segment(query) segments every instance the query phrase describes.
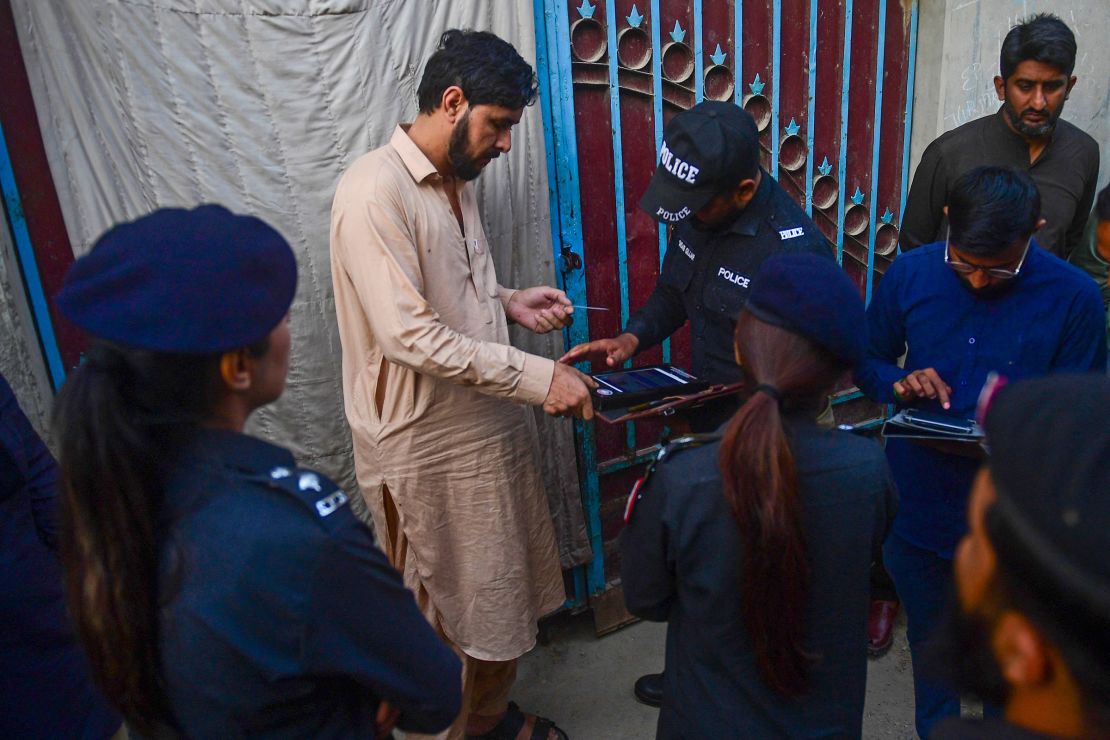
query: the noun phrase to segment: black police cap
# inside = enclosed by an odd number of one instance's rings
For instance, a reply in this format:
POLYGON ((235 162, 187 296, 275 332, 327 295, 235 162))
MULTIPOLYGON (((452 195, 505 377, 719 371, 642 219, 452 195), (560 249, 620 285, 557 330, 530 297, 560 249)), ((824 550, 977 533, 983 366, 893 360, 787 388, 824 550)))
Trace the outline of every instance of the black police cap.
POLYGON ((292 303, 297 281, 296 260, 289 245, 278 232, 258 218, 233 214, 221 205, 203 205, 192 210, 163 208, 132 222, 114 226, 99 239, 90 252, 73 263, 57 296, 57 307, 69 320, 94 336, 130 347, 167 352, 194 353, 220 352, 251 344, 265 336, 282 320, 292 303))
POLYGON ((676 115, 665 127, 659 164, 640 202, 640 207, 656 220, 671 223, 683 221, 701 209, 712 197, 734 186, 744 179, 754 177, 759 167, 758 129, 751 115, 733 103, 717 101, 705 101, 676 115))

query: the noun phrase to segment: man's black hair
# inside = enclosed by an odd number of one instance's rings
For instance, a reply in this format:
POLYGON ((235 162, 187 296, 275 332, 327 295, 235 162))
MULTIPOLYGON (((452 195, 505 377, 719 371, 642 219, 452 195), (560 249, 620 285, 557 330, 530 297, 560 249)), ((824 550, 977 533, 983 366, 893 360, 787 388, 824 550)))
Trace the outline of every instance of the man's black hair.
POLYGON ((1094 210, 1096 220, 1100 222, 1110 222, 1110 185, 1107 185, 1097 196, 1094 210))
MULTIPOLYGON (((984 529, 996 553, 996 565, 991 586, 1002 607, 1022 614, 1059 653, 1079 691, 1081 710, 1089 727, 1110 728, 1110 614, 1102 612, 1082 594, 1065 586, 1062 577, 1047 564, 1060 559, 1052 553, 1038 552, 1038 545, 1026 542, 994 504, 984 512, 984 529)), ((1070 572, 1068 580, 1083 579, 1079 573, 1070 572)))
POLYGON ((1008 80, 1021 62, 1031 60, 1050 65, 1070 77, 1074 69, 1077 50, 1075 37, 1071 29, 1056 15, 1049 13, 1038 13, 1010 29, 1003 41, 1000 53, 1000 73, 1003 80, 1008 80))
POLYGON ((971 170, 958 178, 951 189, 948 200, 948 215, 951 243, 961 251, 971 255, 992 256, 999 254, 1020 241, 1024 241, 1034 232, 1041 213, 1041 197, 1033 180, 1024 172, 1007 167, 987 166, 971 170))
POLYGON ((450 86, 460 87, 470 105, 496 105, 515 110, 531 105, 537 97, 538 83, 532 68, 524 61, 511 44, 488 32, 452 29, 442 35, 438 49, 427 61, 418 89, 418 104, 420 113, 432 113, 440 104, 443 93, 450 86))

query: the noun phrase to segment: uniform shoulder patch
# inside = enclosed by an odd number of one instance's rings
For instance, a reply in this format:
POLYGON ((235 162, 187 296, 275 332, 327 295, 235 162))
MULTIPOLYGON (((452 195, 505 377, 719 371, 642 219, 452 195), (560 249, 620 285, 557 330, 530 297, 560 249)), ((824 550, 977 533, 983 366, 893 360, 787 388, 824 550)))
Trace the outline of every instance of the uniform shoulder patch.
POLYGON ((291 492, 301 501, 311 506, 320 518, 328 517, 349 503, 349 496, 325 476, 310 470, 279 466, 270 470, 268 475, 270 485, 291 492))

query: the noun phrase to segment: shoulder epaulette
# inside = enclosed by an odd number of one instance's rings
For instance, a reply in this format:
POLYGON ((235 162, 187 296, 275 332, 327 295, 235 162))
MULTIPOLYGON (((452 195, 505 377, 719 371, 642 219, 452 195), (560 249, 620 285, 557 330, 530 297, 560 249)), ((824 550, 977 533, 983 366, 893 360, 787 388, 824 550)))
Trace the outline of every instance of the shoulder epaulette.
POLYGON ((269 471, 267 479, 268 485, 294 494, 297 498, 312 507, 319 518, 326 518, 348 504, 349 496, 324 475, 303 468, 279 466, 269 471))
POLYGON ((654 458, 648 465, 643 475, 635 481, 626 503, 624 518, 626 524, 630 521, 636 504, 642 496, 644 487, 655 471, 657 465, 683 450, 709 444, 721 439, 722 435, 718 433, 704 433, 700 434, 687 434, 670 441, 662 446, 654 458))

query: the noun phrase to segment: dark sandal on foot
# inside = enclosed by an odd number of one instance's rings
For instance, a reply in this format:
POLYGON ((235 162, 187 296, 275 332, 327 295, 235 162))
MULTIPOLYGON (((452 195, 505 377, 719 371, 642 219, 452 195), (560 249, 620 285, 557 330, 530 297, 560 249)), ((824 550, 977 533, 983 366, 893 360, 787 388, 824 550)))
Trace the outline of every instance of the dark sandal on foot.
MULTIPOLYGON (((528 715, 524 714, 515 702, 510 702, 505 715, 495 727, 486 733, 479 735, 466 735, 467 740, 516 740, 517 736, 528 720, 528 715)), ((568 735, 551 720, 535 715, 535 720, 529 740, 548 740, 549 735, 552 731, 561 740, 569 740, 568 735)))

